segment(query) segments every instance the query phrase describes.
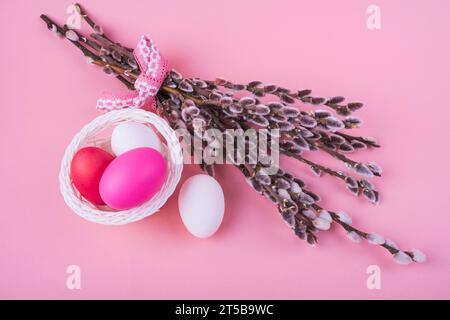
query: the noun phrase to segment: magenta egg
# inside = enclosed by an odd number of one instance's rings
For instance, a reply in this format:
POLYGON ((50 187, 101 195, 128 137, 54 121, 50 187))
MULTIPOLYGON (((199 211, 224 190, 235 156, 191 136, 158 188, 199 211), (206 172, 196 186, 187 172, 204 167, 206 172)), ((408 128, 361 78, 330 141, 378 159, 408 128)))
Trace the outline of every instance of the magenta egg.
POLYGON ((160 190, 164 183, 167 175, 167 163, 161 153, 154 149, 146 147, 133 149, 120 155, 111 162, 102 175, 99 186, 100 195, 104 202, 112 208, 119 210, 124 210, 139 206, 152 198, 160 190))

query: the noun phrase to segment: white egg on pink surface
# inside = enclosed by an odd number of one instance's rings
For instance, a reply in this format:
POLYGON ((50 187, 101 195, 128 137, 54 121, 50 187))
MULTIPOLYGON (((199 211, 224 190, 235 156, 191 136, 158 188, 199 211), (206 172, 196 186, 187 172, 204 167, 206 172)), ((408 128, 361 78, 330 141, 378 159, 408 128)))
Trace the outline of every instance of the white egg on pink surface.
POLYGON ((112 133, 111 140, 111 147, 114 154, 118 156, 128 151, 136 148, 145 147, 149 147, 161 152, 162 148, 161 141, 155 132, 150 127, 145 125, 141 123, 133 122, 125 122, 115 127, 112 133))
POLYGON ((191 177, 185 181, 180 191, 178 201, 179 210, 182 221, 190 233, 199 238, 207 238, 214 234, 218 229, 223 219, 225 207, 223 190, 220 185, 215 179, 208 175, 200 174, 191 177))

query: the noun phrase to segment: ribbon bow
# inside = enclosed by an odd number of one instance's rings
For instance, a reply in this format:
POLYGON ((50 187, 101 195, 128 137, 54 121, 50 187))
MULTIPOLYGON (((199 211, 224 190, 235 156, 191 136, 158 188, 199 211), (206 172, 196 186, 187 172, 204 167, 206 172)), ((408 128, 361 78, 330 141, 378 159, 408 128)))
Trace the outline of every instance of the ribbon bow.
POLYGON ((143 108, 147 103, 151 111, 156 111, 156 101, 155 97, 169 71, 167 60, 162 56, 150 38, 146 36, 142 36, 133 53, 141 70, 141 74, 136 80, 134 85, 136 90, 120 94, 104 93, 97 101, 97 109, 109 111, 125 108, 143 108))

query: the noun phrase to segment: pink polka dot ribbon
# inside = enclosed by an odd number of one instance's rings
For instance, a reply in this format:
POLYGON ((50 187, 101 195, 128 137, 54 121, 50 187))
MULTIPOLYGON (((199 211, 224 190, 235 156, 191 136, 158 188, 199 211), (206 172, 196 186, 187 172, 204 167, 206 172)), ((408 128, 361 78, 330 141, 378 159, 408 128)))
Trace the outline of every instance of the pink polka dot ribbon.
POLYGON ((156 101, 155 97, 169 71, 168 62, 161 54, 150 38, 146 36, 141 36, 140 40, 137 45, 133 53, 140 68, 141 72, 140 76, 136 80, 134 85, 136 90, 125 93, 118 94, 110 93, 104 93, 97 101, 96 109, 110 111, 125 108, 140 108, 147 107, 152 111, 156 111, 156 101))

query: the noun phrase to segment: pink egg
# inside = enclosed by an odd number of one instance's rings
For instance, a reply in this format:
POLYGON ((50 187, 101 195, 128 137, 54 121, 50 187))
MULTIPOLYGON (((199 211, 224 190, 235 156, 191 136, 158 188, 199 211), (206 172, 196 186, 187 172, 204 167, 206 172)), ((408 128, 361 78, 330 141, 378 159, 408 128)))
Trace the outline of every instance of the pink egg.
POLYGON ((99 188, 100 194, 104 202, 112 208, 119 210, 126 210, 140 205, 151 199, 161 188, 165 181, 167 173, 167 166, 166 161, 159 151, 146 147, 131 150, 120 155, 111 162, 104 172, 101 178, 99 188))

